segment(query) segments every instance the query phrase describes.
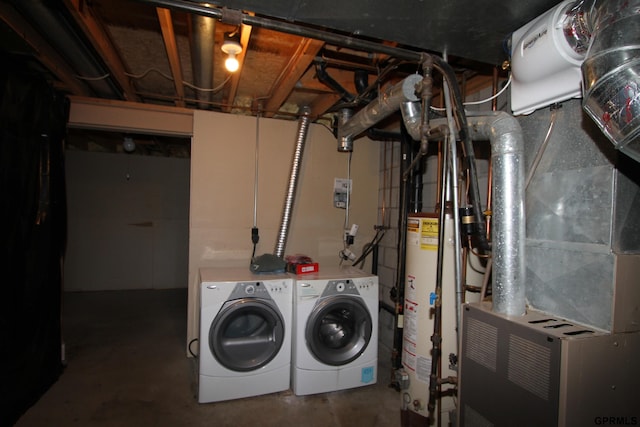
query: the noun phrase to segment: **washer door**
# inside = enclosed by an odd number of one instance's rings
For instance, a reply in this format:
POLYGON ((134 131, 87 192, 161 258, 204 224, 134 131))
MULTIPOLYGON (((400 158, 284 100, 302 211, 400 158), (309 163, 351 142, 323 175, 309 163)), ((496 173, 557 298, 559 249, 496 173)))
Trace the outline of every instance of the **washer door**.
POLYGON ((284 323, 279 311, 273 303, 255 298, 246 298, 226 302, 212 323, 209 333, 209 345, 212 352, 217 361, 228 369, 241 372, 259 369, 271 361, 278 353, 283 344, 284 334, 284 323))
POLYGON ((337 366, 347 364, 359 357, 366 349, 371 338, 372 330, 372 319, 366 306, 359 297, 339 296, 332 296, 324 299, 317 304, 312 311, 307 322, 306 331, 306 339, 309 350, 318 361, 330 365, 337 366))

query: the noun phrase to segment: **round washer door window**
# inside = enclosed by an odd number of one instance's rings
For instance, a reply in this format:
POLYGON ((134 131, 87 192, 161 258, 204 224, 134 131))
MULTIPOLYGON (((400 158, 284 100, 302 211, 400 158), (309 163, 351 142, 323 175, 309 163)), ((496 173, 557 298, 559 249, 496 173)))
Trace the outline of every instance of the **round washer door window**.
POLYGON ((281 315, 273 303, 253 298, 255 299, 241 299, 227 302, 213 321, 209 333, 209 346, 216 360, 228 369, 235 371, 249 371, 259 369, 271 361, 278 353, 283 343, 284 331, 284 325, 281 315))
POLYGON ((341 296, 333 296, 322 300, 312 311, 307 322, 306 331, 306 339, 309 350, 318 361, 330 365, 337 366, 347 364, 359 357, 366 349, 371 338, 372 330, 372 321, 369 311, 360 298, 341 296))

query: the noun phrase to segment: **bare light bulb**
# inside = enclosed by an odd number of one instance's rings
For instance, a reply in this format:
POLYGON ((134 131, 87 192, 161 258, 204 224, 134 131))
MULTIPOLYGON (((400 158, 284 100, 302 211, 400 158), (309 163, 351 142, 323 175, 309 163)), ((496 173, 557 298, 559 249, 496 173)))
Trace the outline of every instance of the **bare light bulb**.
POLYGON ((230 72, 234 72, 238 70, 239 66, 239 62, 236 57, 235 53, 230 53, 225 61, 225 68, 230 72))
POLYGON ((239 62, 236 56, 242 52, 243 48, 240 42, 240 38, 236 31, 233 33, 225 33, 225 38, 221 47, 222 52, 228 55, 225 61, 225 68, 230 72, 236 72, 239 68, 239 62))
POLYGON ((134 151, 136 147, 135 143, 131 137, 125 137, 123 143, 123 149, 127 152, 129 153, 134 151))

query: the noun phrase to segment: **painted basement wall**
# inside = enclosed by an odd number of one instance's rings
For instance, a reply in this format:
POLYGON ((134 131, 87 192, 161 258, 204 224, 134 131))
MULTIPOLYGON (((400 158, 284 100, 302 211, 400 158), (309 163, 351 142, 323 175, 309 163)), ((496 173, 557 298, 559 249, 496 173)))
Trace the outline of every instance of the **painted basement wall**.
MULTIPOLYGON (((192 143, 189 254, 189 296, 188 341, 197 337, 198 313, 198 270, 203 267, 236 266, 248 269, 252 251, 251 230, 253 224, 256 133, 256 118, 194 110, 194 130, 192 143)), ((310 124, 307 136, 285 254, 304 253, 320 263, 320 269, 339 264, 338 252, 343 248, 345 210, 333 207, 334 178, 346 178, 348 173, 348 154, 338 152, 336 139, 328 129, 320 125, 310 124)), ((291 163, 298 132, 298 122, 260 118, 259 123, 259 136, 257 225, 261 236, 255 254, 273 253, 282 217, 282 211, 290 175, 291 163)), ((363 138, 355 142, 351 165, 351 175, 353 183, 349 224, 355 223, 360 225, 353 251, 359 254, 363 245, 373 238, 377 215, 379 158, 379 143, 363 138)), ((364 267, 371 270, 370 261, 364 267)))
POLYGON ((68 222, 64 291, 88 291, 173 288, 186 287, 188 251, 189 165, 189 159, 172 158, 67 150, 65 154, 68 222))

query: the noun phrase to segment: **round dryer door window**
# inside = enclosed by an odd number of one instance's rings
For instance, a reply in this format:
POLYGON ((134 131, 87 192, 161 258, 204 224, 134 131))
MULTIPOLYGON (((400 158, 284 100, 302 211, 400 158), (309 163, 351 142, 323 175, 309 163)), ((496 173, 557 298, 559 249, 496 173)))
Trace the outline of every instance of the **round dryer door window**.
POLYGON ((284 333, 284 325, 283 320, 275 305, 267 301, 249 298, 230 301, 224 305, 212 323, 209 333, 209 345, 216 360, 228 369, 235 371, 249 371, 261 368, 271 361, 278 353, 283 343, 284 333))
POLYGON ((359 297, 339 296, 333 296, 322 300, 314 308, 308 319, 306 329, 306 338, 309 349, 315 358, 319 361, 326 364, 336 366, 347 364, 356 359, 365 351, 371 338, 372 330, 372 320, 368 309, 359 297))

